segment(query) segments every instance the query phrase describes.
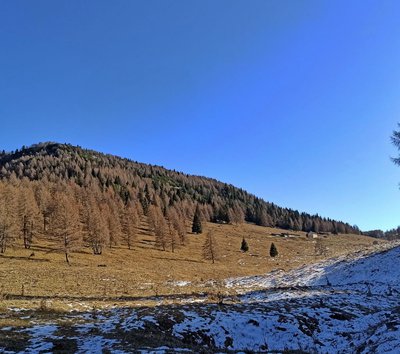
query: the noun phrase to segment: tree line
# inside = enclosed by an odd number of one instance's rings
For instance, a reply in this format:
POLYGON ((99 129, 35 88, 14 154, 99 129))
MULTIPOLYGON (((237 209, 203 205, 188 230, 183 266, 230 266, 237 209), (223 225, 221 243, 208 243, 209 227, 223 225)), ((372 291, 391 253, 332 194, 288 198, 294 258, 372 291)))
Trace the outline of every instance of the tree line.
MULTIPOLYGON (((188 231, 191 227, 192 234, 199 234, 203 232, 202 220, 199 206, 193 209, 174 206, 168 208, 165 214, 158 205, 150 205, 146 216, 139 202, 123 203, 117 193, 110 191, 105 195, 97 189, 80 187, 76 184, 63 182, 53 183, 48 182, 12 179, 8 181, 0 181, 0 253, 5 253, 7 249, 13 248, 18 244, 22 245, 29 250, 33 244, 39 244, 45 242, 51 251, 63 254, 66 262, 70 264, 70 254, 89 247, 95 255, 100 255, 105 248, 122 247, 134 250, 138 233, 142 226, 151 231, 155 238, 155 247, 164 251, 168 250, 172 252, 188 244, 188 231)), ((219 259, 220 250, 213 232, 209 230, 205 236, 202 251, 203 259, 209 260, 213 263, 219 259)), ((242 252, 247 252, 249 248, 247 241, 243 238, 240 248, 242 252)), ((273 243, 269 254, 273 257, 277 255, 277 251, 273 243)))
POLYGON ((364 235, 372 237, 384 239, 389 240, 393 240, 400 239, 400 226, 398 227, 390 230, 384 231, 379 229, 367 231, 368 232, 364 232, 364 235))
POLYGON ((67 262, 71 253, 88 246, 95 255, 100 255, 105 248, 112 248, 120 245, 132 250, 135 246, 135 241, 142 223, 147 223, 146 227, 155 235, 155 246, 165 251, 168 247, 173 253, 176 248, 187 244, 187 225, 188 215, 182 215, 183 208, 169 207, 165 215, 158 205, 150 205, 146 218, 139 202, 131 201, 127 203, 123 203, 117 194, 109 191, 105 194, 94 188, 84 188, 72 183, 59 182, 59 183, 23 180, 0 181, 0 253, 4 253, 7 249, 12 248, 18 243, 22 244, 26 249, 30 249, 32 244, 45 241, 53 251, 63 253, 67 262))
MULTIPOLYGON (((90 191, 94 195, 99 196, 103 203, 112 205, 117 202, 146 216, 150 213, 154 216, 154 207, 159 209, 165 218, 168 213, 177 214, 178 218, 183 216, 191 217, 197 206, 200 219, 220 223, 237 223, 250 222, 262 226, 278 227, 289 230, 340 233, 360 233, 359 229, 346 223, 281 207, 263 200, 241 189, 210 178, 189 175, 162 167, 140 163, 127 159, 100 153, 67 144, 41 143, 7 153, 3 151, 0 155, 0 179, 6 182, 21 180, 57 185, 76 186, 90 191)), ((166 228, 164 224, 154 223, 152 229, 166 228)), ((167 247, 164 241, 159 240, 161 247, 167 247)), ((169 215, 173 219, 177 217, 169 215)), ((179 228, 175 222, 175 228, 179 228)))

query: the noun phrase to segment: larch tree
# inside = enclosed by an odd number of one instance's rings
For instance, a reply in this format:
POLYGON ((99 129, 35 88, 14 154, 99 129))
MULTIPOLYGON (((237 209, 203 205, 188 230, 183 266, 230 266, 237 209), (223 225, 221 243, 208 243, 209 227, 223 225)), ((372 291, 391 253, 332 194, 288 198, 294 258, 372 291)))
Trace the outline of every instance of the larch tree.
POLYGON ((63 193, 57 193, 55 196, 58 202, 53 214, 48 230, 48 234, 53 242, 53 250, 64 254, 66 262, 70 265, 70 261, 69 257, 72 252, 79 250, 82 246, 82 239, 81 226, 79 220, 79 214, 74 200, 63 193))
POLYGON ((209 231, 206 236, 205 243, 204 241, 203 248, 203 258, 206 260, 211 260, 213 264, 214 264, 218 257, 218 248, 214 235, 212 231, 209 231))
POLYGON ((177 231, 174 227, 170 221, 168 224, 168 239, 167 241, 169 245, 171 248, 171 252, 174 252, 178 245, 178 236, 177 231))
POLYGON ((176 235, 177 234, 179 239, 180 245, 185 245, 186 243, 186 228, 184 215, 178 210, 173 207, 168 209, 167 213, 167 217, 169 222, 176 231, 176 235))
POLYGON ((122 229, 120 213, 119 212, 114 204, 110 204, 107 213, 107 223, 109 231, 109 248, 111 248, 118 245, 122 238, 123 231, 122 229))
POLYGON ((129 205, 126 205, 123 211, 122 221, 123 229, 122 227, 123 233, 123 238, 129 250, 132 248, 136 237, 136 230, 139 224, 139 216, 137 210, 132 206, 128 204, 129 205))
POLYGON ((40 211, 35 198, 33 190, 28 186, 23 186, 21 185, 18 190, 17 199, 17 209, 19 225, 19 230, 23 240, 24 248, 29 249, 33 241, 33 237, 36 230, 37 226, 39 226, 40 211))
POLYGON ((155 244, 157 248, 161 248, 164 252, 168 245, 169 234, 169 230, 167 222, 165 219, 161 210, 159 207, 153 205, 149 208, 148 215, 149 226, 155 235, 155 244))
POLYGON ((17 241, 17 236, 20 229, 20 225, 18 217, 17 208, 17 200, 16 196, 18 191, 17 183, 14 183, 14 185, 5 183, 0 190, 0 201, 1 209, 0 213, 2 232, 0 250, 1 248, 1 254, 5 252, 7 248, 14 247, 17 241))
POLYGON ((258 209, 256 213, 255 221, 257 225, 263 226, 267 227, 273 225, 273 223, 271 219, 271 216, 263 209, 258 209))
POLYGON ((12 187, 8 186, 0 185, 0 253, 5 253, 7 248, 14 246, 15 240, 15 234, 17 230, 17 224, 15 219, 12 195, 10 188, 12 187))
POLYGON ((41 221, 42 226, 38 228, 41 234, 45 234, 50 217, 55 207, 54 201, 51 195, 50 187, 46 183, 42 183, 35 189, 35 198, 37 202, 42 220, 41 221))
POLYGON ((228 213, 228 218, 230 223, 235 224, 240 224, 244 223, 245 217, 244 213, 241 207, 236 203, 235 204, 232 208, 229 208, 228 213))
POLYGON ((88 210, 85 227, 86 235, 86 240, 89 245, 92 249, 95 255, 101 255, 104 247, 107 243, 109 236, 109 232, 108 227, 101 212, 98 201, 93 197, 89 197, 88 210))
POLYGON ((156 247, 162 248, 164 252, 168 246, 169 240, 168 230, 168 226, 166 220, 162 216, 157 224, 155 231, 156 241, 156 247))

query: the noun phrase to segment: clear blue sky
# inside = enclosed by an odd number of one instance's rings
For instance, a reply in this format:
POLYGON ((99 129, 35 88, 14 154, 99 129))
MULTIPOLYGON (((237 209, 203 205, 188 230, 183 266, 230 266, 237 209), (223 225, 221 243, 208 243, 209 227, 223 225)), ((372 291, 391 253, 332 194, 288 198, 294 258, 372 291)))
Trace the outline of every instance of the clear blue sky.
POLYGON ((389 139, 400 117, 400 1, 370 1, 224 0, 178 1, 88 0, 84 1, 58 0, 1 1, 0 8, 0 148, 10 150, 41 141, 66 142, 190 173, 209 176, 236 185, 277 204, 350 222, 364 229, 395 227, 400 224, 400 169, 391 163, 390 157, 397 154, 389 139))

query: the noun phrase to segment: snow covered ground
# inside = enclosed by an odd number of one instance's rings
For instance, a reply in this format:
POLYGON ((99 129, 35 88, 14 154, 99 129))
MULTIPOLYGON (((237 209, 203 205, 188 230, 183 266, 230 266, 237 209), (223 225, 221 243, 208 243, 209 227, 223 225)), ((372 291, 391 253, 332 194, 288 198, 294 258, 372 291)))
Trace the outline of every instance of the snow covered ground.
MULTIPOLYGON (((226 280, 226 288, 237 290, 238 294, 235 304, 227 299, 224 304, 184 303, 174 305, 142 308, 120 308, 82 313, 72 313, 49 319, 45 317, 37 318, 30 314, 35 320, 32 326, 27 328, 7 327, 0 329, 0 351, 34 353, 41 351, 55 351, 61 349, 84 353, 90 352, 95 353, 108 352, 123 353, 137 350, 142 353, 195 352, 226 352, 230 351, 279 352, 294 350, 310 353, 400 353, 400 242, 376 246, 373 250, 361 251, 351 256, 328 260, 289 272, 277 272, 263 276, 237 278, 226 280), (23 346, 17 338, 24 339, 23 346)), ((27 316, 26 311, 21 311, 20 316, 27 316)))

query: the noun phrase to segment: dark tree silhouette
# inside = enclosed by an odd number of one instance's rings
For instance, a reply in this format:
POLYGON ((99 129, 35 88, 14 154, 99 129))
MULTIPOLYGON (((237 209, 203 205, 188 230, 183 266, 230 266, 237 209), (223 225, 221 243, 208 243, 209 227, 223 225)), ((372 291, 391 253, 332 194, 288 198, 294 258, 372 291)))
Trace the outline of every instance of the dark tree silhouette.
MULTIPOLYGON (((400 151, 400 130, 395 130, 392 134, 391 139, 392 142, 399 151, 400 151)), ((400 165, 400 154, 398 157, 392 158, 392 160, 396 165, 400 165)), ((400 129, 400 123, 398 123, 398 128, 400 129)))
POLYGON ((243 252, 247 252, 249 249, 247 242, 244 237, 242 240, 240 251, 241 250, 243 252))
POLYGON ((202 233, 201 212, 200 214, 200 211, 199 206, 197 206, 195 212, 193 220, 192 228, 192 232, 198 234, 202 233))
POLYGON ((270 249, 270 256, 272 257, 276 257, 278 255, 278 251, 275 245, 273 244, 275 243, 272 243, 270 249))

